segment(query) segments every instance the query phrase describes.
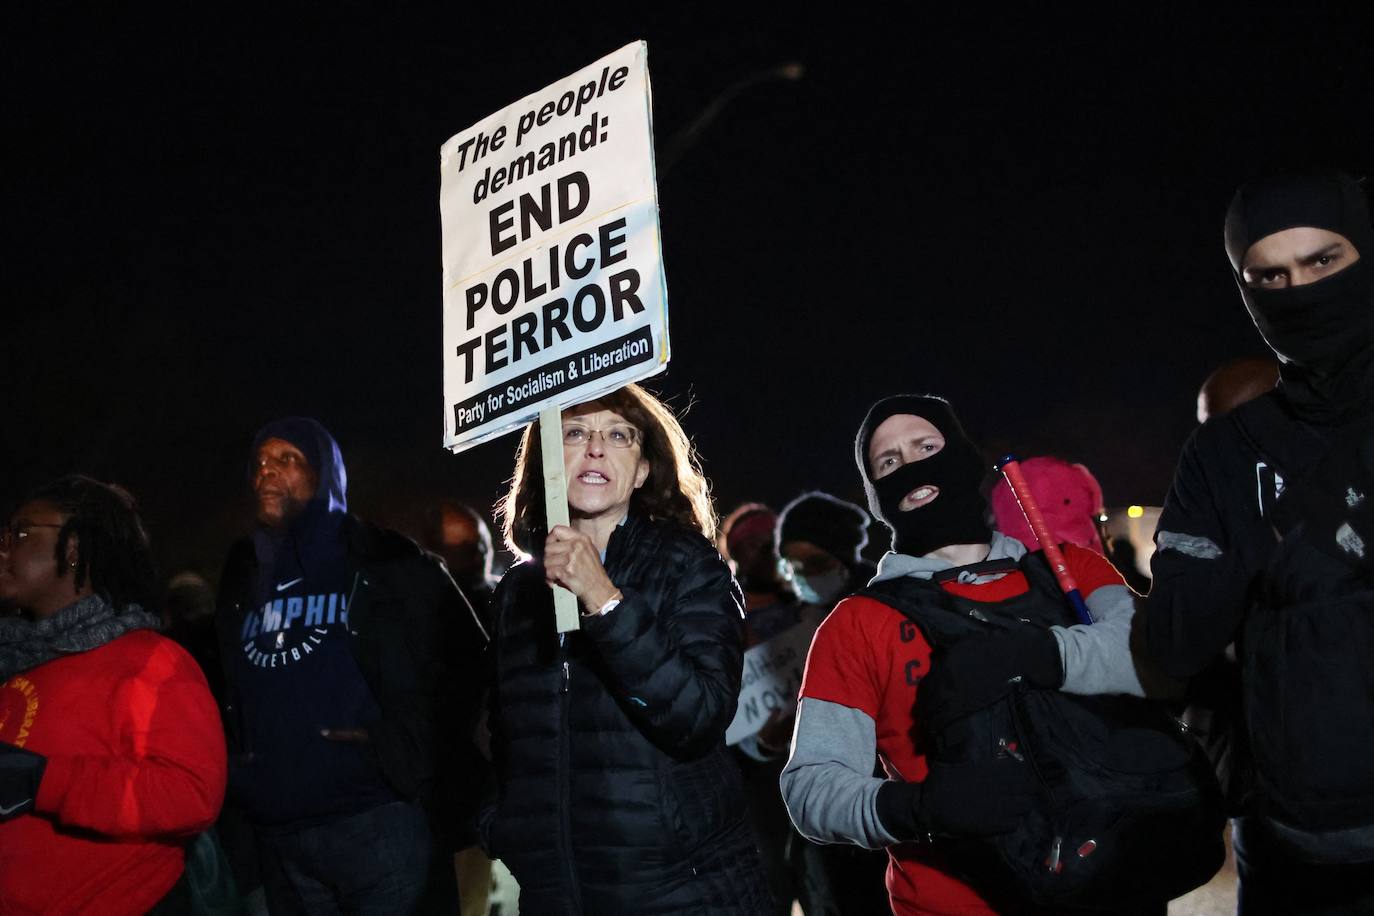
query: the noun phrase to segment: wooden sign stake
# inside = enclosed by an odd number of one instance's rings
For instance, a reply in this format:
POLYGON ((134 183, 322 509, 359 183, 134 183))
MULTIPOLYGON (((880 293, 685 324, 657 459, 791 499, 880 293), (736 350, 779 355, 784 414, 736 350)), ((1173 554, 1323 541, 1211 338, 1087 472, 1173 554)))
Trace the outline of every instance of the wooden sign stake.
MULTIPOLYGON (((545 516, 549 530, 556 525, 568 525, 569 521, 563 448, 562 443, 561 409, 555 405, 541 411, 539 416, 542 466, 545 500, 545 516)), ((558 633, 564 633, 578 630, 580 617, 577 596, 561 586, 553 586, 555 617, 558 633)))

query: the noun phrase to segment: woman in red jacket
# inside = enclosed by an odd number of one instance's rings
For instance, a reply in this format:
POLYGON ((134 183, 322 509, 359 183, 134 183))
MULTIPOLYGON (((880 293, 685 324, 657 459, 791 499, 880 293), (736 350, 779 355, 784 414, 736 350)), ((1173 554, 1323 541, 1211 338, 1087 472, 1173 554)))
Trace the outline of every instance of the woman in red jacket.
POLYGON ((198 666, 178 645, 154 632, 159 620, 147 610, 155 583, 147 536, 132 499, 122 488, 72 475, 42 489, 20 507, 0 530, 0 603, 9 613, 0 620, 0 900, 6 913, 143 913, 180 898, 186 840, 212 823, 220 809, 225 783, 225 749, 218 712, 198 666))

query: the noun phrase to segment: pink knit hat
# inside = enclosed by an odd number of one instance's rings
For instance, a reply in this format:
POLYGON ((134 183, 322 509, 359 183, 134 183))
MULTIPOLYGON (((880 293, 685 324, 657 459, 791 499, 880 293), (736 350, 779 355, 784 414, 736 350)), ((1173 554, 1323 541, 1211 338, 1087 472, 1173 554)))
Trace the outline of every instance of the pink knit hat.
MULTIPOLYGON (((1070 463, 1055 457, 1035 457, 1020 461, 1022 470, 1052 534, 1059 543, 1067 542, 1102 553, 1104 549, 1095 523, 1103 508, 1103 498, 1099 483, 1084 465, 1070 463)), ((1039 545, 1005 479, 999 479, 989 495, 997 530, 1020 541, 1032 550, 1039 550, 1039 545)))

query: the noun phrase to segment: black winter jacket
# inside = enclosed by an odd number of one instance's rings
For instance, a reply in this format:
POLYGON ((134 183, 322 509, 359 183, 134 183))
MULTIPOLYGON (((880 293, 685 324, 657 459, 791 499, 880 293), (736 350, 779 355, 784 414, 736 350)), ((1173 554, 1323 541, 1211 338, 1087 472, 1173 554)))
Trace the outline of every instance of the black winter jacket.
POLYGON ((551 593, 536 562, 516 566, 503 579, 496 593, 496 677, 491 716, 498 791, 483 823, 491 854, 507 863, 521 885, 521 911, 532 914, 758 914, 769 908, 756 848, 748 825, 740 773, 723 740, 735 710, 742 669, 742 613, 739 591, 723 561, 700 533, 631 516, 611 537, 604 566, 625 600, 606 616, 582 620, 582 629, 560 640, 555 630, 551 593))
MULTIPOLYGON (((472 766, 473 755, 468 753, 481 688, 480 659, 487 636, 440 561, 400 534, 347 516, 342 529, 349 556, 357 569, 348 613, 354 656, 381 711, 380 719, 366 726, 384 778, 401 796, 424 803, 442 816, 434 825, 444 835, 461 832, 474 802, 464 802, 462 786, 471 787, 477 776, 453 770, 472 766)), ((232 547, 220 583, 217 622, 221 658, 225 661, 227 688, 223 703, 231 756, 252 752, 244 746, 231 664, 245 610, 252 608, 257 562, 252 541, 244 538, 232 547)))
POLYGON ((1185 445, 1156 530, 1157 550, 1152 559, 1153 585, 1145 603, 1144 633, 1148 652, 1171 677, 1189 678, 1201 671, 1240 635, 1246 610, 1254 604, 1261 578, 1276 561, 1293 568, 1292 575, 1313 580, 1307 587, 1316 591, 1324 581, 1339 593, 1349 584, 1330 574, 1328 565, 1310 551, 1278 550, 1272 516, 1280 493, 1309 471, 1346 430, 1316 428, 1293 417, 1280 392, 1270 392, 1199 428, 1185 445))
MULTIPOLYGON (((1199 428, 1184 449, 1156 531, 1157 550, 1152 559, 1153 584, 1144 605, 1143 627, 1145 650, 1169 675, 1192 678, 1190 718, 1200 727, 1230 800, 1245 814, 1261 810, 1260 799, 1252 795, 1252 744, 1289 743, 1279 734, 1255 733, 1282 718, 1277 709, 1262 709, 1270 679, 1246 661, 1253 651, 1281 646, 1284 657, 1298 650, 1278 635, 1265 635, 1255 628, 1275 612, 1297 624, 1312 614, 1320 621, 1368 615, 1371 585, 1349 567, 1312 546, 1303 527, 1288 532, 1279 543, 1274 524, 1281 507, 1302 484, 1324 480, 1319 463, 1329 450, 1339 451, 1349 436, 1368 428, 1364 417, 1339 428, 1316 427, 1294 416, 1281 391, 1270 392, 1199 428), (1225 661, 1223 653, 1233 641, 1241 665, 1225 661), (1242 702, 1242 668, 1251 687, 1242 702)), ((1352 713, 1354 698, 1369 691, 1358 688, 1349 692, 1332 689, 1332 699, 1303 717, 1303 726, 1319 733, 1344 734, 1365 717, 1352 713)), ((1308 658, 1295 656, 1285 679, 1288 688, 1307 681, 1308 658)), ((1330 684, 1338 683, 1336 657, 1321 663, 1330 684)), ((1358 645, 1360 629, 1341 630, 1339 642, 1358 645)), ((1329 772, 1335 766, 1304 768, 1329 772)), ((1337 807, 1350 809, 1348 796, 1337 807)), ((1311 626, 1308 640, 1322 629, 1311 626)))

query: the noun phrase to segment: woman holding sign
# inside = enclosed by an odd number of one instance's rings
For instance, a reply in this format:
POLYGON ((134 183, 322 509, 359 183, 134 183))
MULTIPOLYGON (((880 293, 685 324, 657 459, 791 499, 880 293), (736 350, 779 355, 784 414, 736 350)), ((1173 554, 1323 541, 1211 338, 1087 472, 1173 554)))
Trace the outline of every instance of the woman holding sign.
POLYGON ((742 661, 742 618, 737 587, 711 543, 716 521, 690 442, 670 410, 635 384, 563 412, 562 435, 571 525, 545 530, 538 425, 525 430, 503 511, 507 543, 533 558, 512 568, 495 593, 495 679, 490 717, 498 793, 483 813, 481 828, 491 854, 505 861, 520 883, 523 913, 759 914, 769 907, 737 769, 723 742, 739 691, 742 661), (576 594, 583 614, 580 630, 560 636, 555 629, 551 584, 576 594))

